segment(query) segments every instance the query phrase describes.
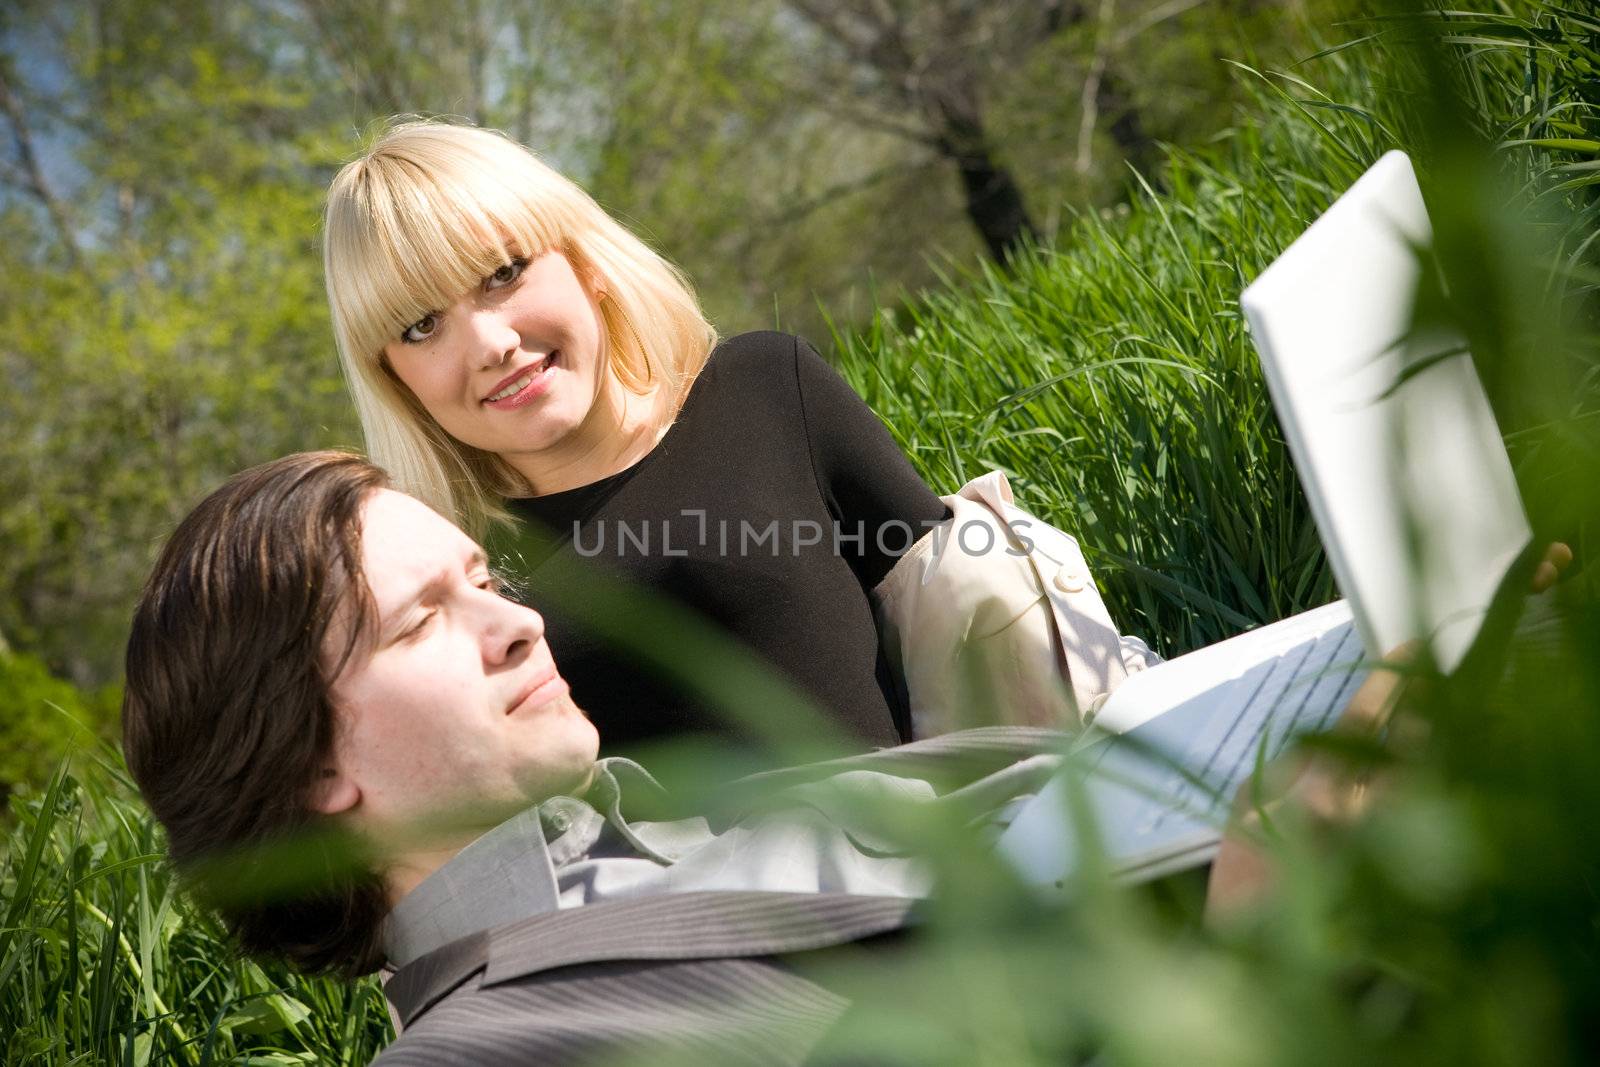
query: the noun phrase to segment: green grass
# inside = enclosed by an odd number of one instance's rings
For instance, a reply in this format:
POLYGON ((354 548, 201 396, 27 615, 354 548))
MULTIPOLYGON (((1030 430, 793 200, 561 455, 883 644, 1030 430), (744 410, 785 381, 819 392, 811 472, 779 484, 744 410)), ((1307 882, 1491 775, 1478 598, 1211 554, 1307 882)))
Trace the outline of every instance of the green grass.
MULTIPOLYGON (((1412 153, 1430 200, 1452 198, 1451 156, 1428 136, 1416 107, 1381 84, 1384 53, 1370 43, 1315 58, 1292 72, 1239 71, 1256 88, 1257 112, 1206 153, 1172 152, 1160 197, 1136 173, 1131 213, 1080 217, 1056 248, 1034 250, 1005 273, 988 264, 958 271, 947 288, 878 315, 866 331, 834 336, 842 370, 890 427, 931 486, 944 493, 989 468, 1006 472, 1022 505, 1081 538, 1114 615, 1170 656, 1328 601, 1337 594, 1269 401, 1238 305, 1239 292, 1384 151, 1401 146, 1412 153)), ((1533 18, 1458 19, 1450 35, 1475 41, 1465 74, 1484 141, 1504 145, 1505 166, 1522 182, 1534 181, 1588 206, 1565 218, 1564 270, 1594 269, 1600 142, 1572 138, 1573 129, 1596 129, 1594 74, 1583 90, 1576 63, 1600 64, 1592 31, 1570 20, 1558 31, 1533 18)), ((1516 409, 1528 392, 1505 389, 1504 351, 1478 352, 1510 428, 1576 413, 1540 400, 1536 416, 1516 409)), ((1594 368, 1600 364, 1591 336, 1574 378, 1589 377, 1561 393, 1582 411, 1595 408, 1594 368)), ((1557 264, 1536 264, 1517 277, 1489 280, 1504 301, 1557 264)))
MULTIPOLYGON (((1536 528, 1575 540, 1583 559, 1600 501, 1596 480, 1600 176, 1600 23, 1583 13, 1523 1, 1450 21, 1451 50, 1436 68, 1400 43, 1413 29, 1386 21, 1342 27, 1343 39, 1385 34, 1282 73, 1239 71, 1259 91, 1256 106, 1215 146, 1172 156, 1157 197, 1135 175, 1129 211, 1080 218, 1057 247, 1030 252, 1011 274, 952 267, 949 287, 880 313, 868 328, 835 339, 844 371, 889 423, 930 483, 945 490, 991 466, 1007 471, 1024 505, 1081 536, 1116 614, 1171 654, 1324 601, 1335 595, 1237 312, 1237 292, 1383 150, 1398 143, 1418 158, 1465 327, 1508 429, 1536 528), (1488 177, 1468 166, 1469 135, 1501 147, 1488 177), (1463 115, 1426 90, 1451 83, 1469 105, 1463 115), (1512 217, 1491 208, 1519 186, 1528 188, 1512 217)), ((868 1005, 848 1040, 931 1063, 1058 1064, 1104 1050, 1108 1063, 1581 1063, 1600 1040, 1600 846, 1591 818, 1600 807, 1600 659, 1591 601, 1553 642, 1519 653, 1506 682, 1438 686, 1421 710, 1432 740, 1423 750, 1390 753, 1407 771, 1374 820, 1318 839, 1287 828, 1274 846, 1293 859, 1280 906, 1249 927, 1201 935, 1188 912, 1137 894, 1094 891, 1066 912, 1033 908, 981 858, 956 849, 937 856, 950 885, 925 948, 840 977, 865 985, 868 1005)), ((377 985, 308 979, 236 958, 216 925, 186 902, 160 858, 161 838, 111 753, 89 753, 35 794, 11 796, 0 867, 0 1063, 364 1063, 389 1037, 377 985)))
POLYGON ((61 770, 36 797, 12 797, 0 929, 0 1063, 362 1064, 389 1040, 389 1023, 377 984, 302 978, 279 967, 257 965, 232 952, 219 926, 187 903, 161 855, 161 835, 112 752, 80 755, 81 779, 61 770))
MULTIPOLYGON (((1237 293, 1362 169, 1356 161, 1331 153, 1298 124, 1282 123, 1264 130, 1242 129, 1211 159, 1174 155, 1165 197, 1142 196, 1128 217, 1082 217, 1061 247, 1026 254, 1008 275, 990 267, 897 312, 881 314, 870 331, 837 339, 843 370, 895 432, 929 483, 945 492, 991 467, 1006 471, 1023 506, 1081 537, 1116 616, 1173 654, 1331 599, 1334 592, 1239 315, 1237 293)), ((1356 160, 1375 158, 1382 148, 1366 139, 1356 160)))

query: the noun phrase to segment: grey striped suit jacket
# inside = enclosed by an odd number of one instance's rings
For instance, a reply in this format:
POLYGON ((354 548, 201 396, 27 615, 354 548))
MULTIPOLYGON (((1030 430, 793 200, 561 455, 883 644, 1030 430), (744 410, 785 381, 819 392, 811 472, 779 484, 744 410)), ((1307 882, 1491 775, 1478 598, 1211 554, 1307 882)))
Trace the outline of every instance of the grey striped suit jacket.
POLYGON ((375 1061, 382 1067, 429 1065, 671 1063, 776 1065, 804 1063, 849 1006, 848 1001, 797 973, 775 957, 853 942, 903 927, 918 902, 903 898, 757 892, 672 894, 596 905, 536 917, 456 941, 398 971, 385 990, 404 1025, 402 1035, 375 1061))
MULTIPOLYGON (((902 897, 770 892, 687 892, 599 903, 540 915, 469 936, 424 955, 395 973, 385 991, 404 1027, 401 1036, 375 1061, 382 1067, 441 1065, 672 1063, 781 1065, 808 1062, 850 1005, 845 998, 800 975, 783 957, 872 938, 914 923, 918 901, 902 897)), ((985 728, 770 775, 782 784, 865 767, 940 781, 957 791, 949 798, 985 808, 1012 792, 1001 779, 1020 761, 1061 750, 1064 734, 1029 728, 985 728)))

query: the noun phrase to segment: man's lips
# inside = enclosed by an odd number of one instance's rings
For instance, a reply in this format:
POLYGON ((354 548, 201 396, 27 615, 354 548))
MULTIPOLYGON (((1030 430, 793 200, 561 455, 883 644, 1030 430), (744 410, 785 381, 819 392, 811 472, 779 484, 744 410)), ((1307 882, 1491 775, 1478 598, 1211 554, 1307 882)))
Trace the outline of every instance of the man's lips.
POLYGON ((555 668, 551 667, 548 671, 541 672, 519 691, 517 696, 508 708, 506 714, 510 715, 522 710, 532 709, 544 705, 565 695, 570 691, 568 685, 555 668))
POLYGON ((503 396, 499 395, 526 379, 538 376, 546 370, 556 361, 559 350, 553 350, 540 359, 516 369, 501 380, 483 395, 480 402, 487 404, 501 403, 516 396, 516 392, 503 396))

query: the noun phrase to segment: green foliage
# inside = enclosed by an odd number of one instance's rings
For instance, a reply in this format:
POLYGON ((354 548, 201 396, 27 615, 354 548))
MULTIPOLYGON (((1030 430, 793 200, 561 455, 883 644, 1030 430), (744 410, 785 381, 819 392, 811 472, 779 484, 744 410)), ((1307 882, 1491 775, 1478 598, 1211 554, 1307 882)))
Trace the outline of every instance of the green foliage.
POLYGON ((80 760, 81 780, 62 768, 35 794, 12 796, 0 889, 0 1062, 19 1065, 37 1063, 247 1063, 276 1067, 314 1063, 364 1065, 389 1038, 389 1022, 376 981, 355 983, 305 977, 238 957, 217 925, 190 905, 163 859, 161 834, 111 750, 80 760))
POLYGON ((53 676, 37 657, 0 651, 0 799, 21 784, 47 780, 53 768, 71 748, 91 745, 99 738, 104 738, 114 725, 120 694, 115 686, 87 693, 53 676))
MULTIPOLYGON (((1558 262, 1527 262, 1524 251, 1495 234, 1506 249, 1456 278, 1475 354, 1520 457, 1529 457, 1538 439, 1531 429, 1596 412, 1598 352, 1592 332, 1555 341, 1567 310, 1551 273, 1597 269, 1594 186, 1574 187, 1563 153, 1536 138, 1556 115, 1594 117, 1594 86, 1579 63, 1587 32, 1581 19, 1558 22, 1545 4, 1530 14, 1389 25, 1393 45, 1334 49, 1288 74, 1238 69, 1255 100, 1238 125, 1207 150, 1170 150, 1161 195, 1135 173, 1133 210, 1083 213, 1057 244, 1023 255, 1010 270, 956 265, 948 286, 879 313, 865 330, 834 332, 841 369, 885 421, 931 486, 945 493, 987 468, 1005 470, 1023 506, 1082 537, 1114 615, 1172 655, 1322 603, 1336 595, 1318 537, 1287 454, 1237 302, 1238 293, 1385 150, 1402 146, 1412 151, 1436 214, 1455 222, 1457 190, 1469 179, 1402 88, 1422 76, 1401 35, 1488 44, 1458 71, 1479 110, 1446 121, 1476 123, 1484 145, 1500 144, 1510 177, 1549 189, 1533 209, 1561 211, 1558 262), (1578 197, 1584 206, 1570 212, 1560 196, 1578 197), (1526 48, 1529 37, 1547 43, 1550 51, 1526 48)), ((1505 188, 1473 189, 1471 209, 1480 218, 1511 196, 1505 188)), ((1543 481, 1551 497, 1581 474, 1571 470, 1543 481)), ((1577 537, 1571 514, 1551 532, 1577 537)))
MULTIPOLYGON (((1333 587, 1237 306, 1238 292, 1387 146, 1370 124, 1350 115, 1332 115, 1327 134, 1264 94, 1257 107, 1272 119, 1235 130, 1218 149, 1204 154, 1172 152, 1164 197, 1143 192, 1133 212, 1085 214, 1057 247, 1028 253, 1008 274, 986 265, 961 273, 955 285, 878 318, 867 331, 836 337, 843 370, 890 427, 931 485, 944 492, 988 468, 1006 471, 1023 506, 1082 537, 1114 613, 1129 630, 1153 635, 1170 655, 1332 599, 1333 587)), ((1347 66, 1335 72, 1341 89, 1361 91, 1360 79, 1347 66)))
POLYGON ((126 4, 107 8, 95 23, 81 25, 74 55, 83 116, 76 186, 65 233, 12 199, 6 212, 21 234, 0 246, 0 372, 8 386, 0 400, 0 495, 12 503, 0 515, 0 633, 77 683, 95 684, 116 677, 131 603, 163 537, 202 492, 237 469, 295 449, 358 441, 332 350, 317 260, 319 200, 329 172, 310 95, 264 59, 279 42, 270 31, 243 47, 246 32, 202 5, 126 4), (293 140, 275 131, 296 128, 308 131, 293 140))
MULTIPOLYGON (((857 120, 852 79, 834 76, 815 33, 785 0, 663 0, 615 5, 478 0, 444 21, 429 1, 283 3, 17 1, 0 10, 0 219, 8 238, 0 248, 0 425, 0 545, 0 634, 79 685, 115 679, 130 605, 159 543, 191 503, 231 472, 290 450, 361 443, 338 373, 318 263, 319 210, 326 183, 369 125, 397 112, 462 115, 522 137, 688 270, 724 333, 768 325, 815 326, 814 293, 843 315, 872 276, 890 291, 930 281, 929 248, 976 249, 952 167, 932 151, 919 112, 878 79, 871 114, 900 133, 857 120), (24 147, 42 164, 37 185, 21 162, 24 147)), ((1028 63, 966 47, 995 148, 1037 203, 1115 196, 1119 150, 1107 130, 1130 113, 1142 116, 1146 155, 1157 138, 1199 139, 1224 124, 1234 89, 1222 65, 1197 60, 1258 38, 1264 51, 1283 53, 1302 23, 1243 1, 1179 8, 1153 0, 1124 0, 1115 40, 1074 23, 1043 42, 1021 39, 1028 63), (1079 112, 1074 93, 1102 53, 1122 89, 1089 124, 1089 169, 1078 167, 1079 112)), ((955 47, 924 28, 918 48, 955 47)))

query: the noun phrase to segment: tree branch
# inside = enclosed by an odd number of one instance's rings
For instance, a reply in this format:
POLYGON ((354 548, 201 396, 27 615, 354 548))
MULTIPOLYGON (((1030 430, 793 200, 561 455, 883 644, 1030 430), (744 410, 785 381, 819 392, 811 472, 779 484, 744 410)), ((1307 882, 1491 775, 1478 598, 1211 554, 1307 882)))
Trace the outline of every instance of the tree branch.
POLYGON ((904 27, 892 11, 881 8, 870 12, 857 8, 852 12, 864 27, 859 30, 846 24, 838 7, 812 0, 787 0, 789 7, 842 48, 850 59, 878 75, 887 89, 907 105, 912 104, 916 97, 917 63, 904 39, 904 27))
POLYGON ((772 231, 797 221, 830 204, 865 191, 890 178, 922 169, 928 165, 921 161, 899 161, 877 169, 859 178, 834 185, 807 199, 790 205, 783 210, 757 219, 752 225, 753 229, 772 231))
POLYGON ((787 83, 785 87, 786 92, 824 113, 852 124, 860 128, 888 134, 926 148, 938 149, 940 144, 938 137, 926 128, 867 108, 859 107, 817 91, 808 85, 787 83))
POLYGON ((1083 3, 1078 0, 1053 0, 1044 7, 1042 14, 1042 37, 1049 37, 1063 29, 1081 23, 1088 15, 1083 3))
POLYGON ((1107 31, 1114 13, 1115 0, 1102 0, 1097 21, 1095 48, 1089 71, 1082 90, 1081 112, 1075 168, 1080 175, 1088 174, 1092 166, 1092 136, 1098 121, 1099 97, 1110 50, 1107 31))
POLYGON ((853 32, 840 17, 839 8, 812 0, 787 0, 788 6, 827 37, 845 49, 852 59, 872 65, 871 50, 877 35, 864 38, 853 32))
POLYGON ((9 120, 21 170, 22 185, 40 201, 58 232, 73 268, 81 268, 83 263, 82 253, 74 234, 64 206, 52 192, 39 165, 33 142, 33 137, 20 103, 12 92, 4 68, 0 66, 0 108, 9 120))
POLYGON ((0 159, 0 184, 10 185, 31 192, 30 184, 25 174, 10 163, 0 159))
POLYGON ((1121 33, 1114 42, 1115 46, 1120 48, 1146 30, 1160 23, 1176 17, 1194 8, 1205 4, 1209 0, 1170 0, 1170 2, 1147 13, 1140 19, 1121 33))
POLYGON ((1081 111, 1074 168, 1080 175, 1087 174, 1092 166, 1092 135, 1098 121, 1098 98, 1106 64, 1105 54, 1097 49, 1081 91, 1081 111))
POLYGON ((405 75, 393 46, 394 30, 381 34, 370 31, 363 21, 375 16, 359 3, 330 4, 316 0, 301 0, 300 6, 316 30, 321 49, 356 100, 369 112, 391 114, 404 107, 413 95, 407 91, 405 75))

